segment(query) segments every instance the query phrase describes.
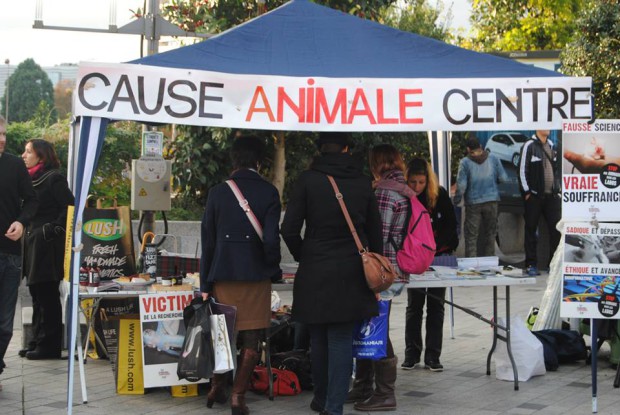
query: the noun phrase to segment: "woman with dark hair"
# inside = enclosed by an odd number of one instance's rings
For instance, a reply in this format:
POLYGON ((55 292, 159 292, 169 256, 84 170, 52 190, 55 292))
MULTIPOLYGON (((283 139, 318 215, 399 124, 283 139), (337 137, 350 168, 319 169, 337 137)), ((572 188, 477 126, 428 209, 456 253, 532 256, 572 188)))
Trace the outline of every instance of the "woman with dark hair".
MULTIPOLYGON (((404 176, 405 164, 398 150, 390 144, 381 144, 372 148, 369 154, 370 169, 374 177, 375 194, 381 216, 383 245, 382 252, 391 262, 398 274, 402 274, 398 266, 396 258, 396 252, 402 244, 410 202, 409 198, 415 194, 406 184, 404 176)), ((361 411, 382 411, 395 410, 397 406, 395 396, 395 386, 397 367, 397 359, 390 339, 388 328, 387 349, 387 356, 379 360, 356 359, 355 379, 347 397, 347 402, 355 402, 355 409, 361 411), (373 390, 373 381, 376 386, 373 390)), ((391 302, 394 296, 400 295, 404 287, 406 280, 402 279, 380 294, 382 300, 391 302)))
POLYGON ((310 333, 313 388, 314 397, 310 405, 311 409, 322 414, 341 415, 348 390, 352 367, 352 346, 354 323, 378 314, 377 301, 374 294, 367 286, 359 253, 333 188, 327 176, 334 178, 361 241, 374 252, 381 252, 381 221, 370 179, 362 174, 362 162, 349 154, 349 137, 347 133, 324 132, 319 135, 318 146, 321 154, 315 157, 309 169, 302 173, 293 187, 281 228, 282 236, 294 258, 299 264, 294 283, 292 312, 294 320, 306 324, 310 333), (305 233, 301 234, 305 222, 305 233))
POLYGON ((74 197, 68 187, 67 179, 59 172, 60 163, 52 144, 42 139, 32 139, 27 141, 22 157, 31 177, 39 202, 38 210, 26 230, 23 240, 23 274, 27 281, 33 304, 33 337, 25 349, 19 350, 19 355, 31 360, 60 358, 62 345, 62 312, 59 288, 59 282, 63 279, 65 239, 65 230, 67 215, 67 207, 74 204, 74 197))
MULTIPOLYGON (((201 227, 202 250, 200 276, 202 297, 206 300, 211 294, 221 303, 237 306, 235 330, 240 351, 240 358, 233 382, 231 405, 233 415, 244 415, 250 413, 244 399, 250 379, 259 357, 259 344, 263 331, 270 326, 271 312, 271 281, 281 280, 279 223, 281 208, 279 193, 276 188, 265 180, 258 172, 260 165, 265 153, 265 143, 256 136, 240 136, 232 143, 231 156, 234 169, 227 183, 218 184, 209 190, 201 227), (239 189, 242 198, 247 204, 241 207, 232 187, 239 189)), ((214 402, 223 403, 227 401, 226 384, 228 374, 215 374, 211 382, 211 389, 207 397, 207 406, 211 408, 214 402)))
MULTIPOLYGON (((444 307, 443 302, 434 297, 444 299, 446 288, 428 288, 424 289, 408 289, 408 304, 406 310, 405 343, 405 359, 400 368, 407 370, 415 368, 420 362, 422 350, 424 349, 424 359, 425 367, 431 371, 438 372, 443 371, 443 366, 440 362, 443 335, 444 307), (422 331, 423 309, 425 301, 427 314, 426 319, 426 332, 425 349, 422 340, 422 331)), ((436 256, 452 254, 458 245, 457 223, 454 208, 447 191, 439 185, 437 177, 429 163, 421 158, 414 158, 407 164, 407 183, 430 213, 436 246, 436 256)))

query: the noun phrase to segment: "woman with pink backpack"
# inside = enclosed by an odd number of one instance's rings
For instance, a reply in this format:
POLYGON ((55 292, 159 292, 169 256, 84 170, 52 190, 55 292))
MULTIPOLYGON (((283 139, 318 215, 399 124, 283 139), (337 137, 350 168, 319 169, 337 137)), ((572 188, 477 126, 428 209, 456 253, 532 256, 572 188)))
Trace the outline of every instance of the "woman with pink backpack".
MULTIPOLYGON (((426 368, 434 372, 443 372, 443 366, 440 362, 440 357, 442 346, 444 314, 444 303, 437 298, 444 299, 446 288, 428 288, 426 289, 407 289, 408 303, 406 311, 405 341, 406 345, 404 362, 400 365, 402 369, 407 370, 413 369, 421 363, 422 352, 424 349, 424 363, 426 368), (422 339, 423 309, 426 301, 426 334, 424 343, 422 339)), ((438 184, 438 179, 431 166, 427 161, 421 158, 414 158, 407 164, 407 184, 415 193, 420 201, 430 213, 436 245, 436 252, 434 256, 451 255, 458 246, 457 222, 454 207, 446 190, 438 184)))

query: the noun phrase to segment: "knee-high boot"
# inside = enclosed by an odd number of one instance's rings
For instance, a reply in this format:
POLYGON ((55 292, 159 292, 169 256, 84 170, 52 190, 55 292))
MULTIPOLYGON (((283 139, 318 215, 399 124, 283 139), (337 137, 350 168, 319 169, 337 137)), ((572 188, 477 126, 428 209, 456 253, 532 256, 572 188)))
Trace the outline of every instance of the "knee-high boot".
POLYGON ((211 380, 211 388, 207 396, 207 407, 211 409, 214 403, 215 402, 219 404, 223 404, 227 402, 228 398, 226 388, 227 390, 228 379, 229 373, 225 373, 223 374, 214 374, 211 380))
POLYGON ((395 388, 397 358, 395 357, 378 360, 373 362, 375 370, 375 383, 376 387, 372 396, 364 402, 359 402, 355 404, 354 409, 361 411, 388 411, 396 409, 395 388))
POLYGON ((355 376, 351 390, 349 390, 345 403, 363 402, 372 396, 373 391, 374 369, 372 360, 362 359, 356 359, 355 376))
POLYGON ((243 348, 241 352, 241 358, 234 378, 231 399, 231 405, 232 415, 249 415, 249 409, 245 403, 245 394, 249 386, 249 382, 259 358, 258 352, 254 349, 243 348))

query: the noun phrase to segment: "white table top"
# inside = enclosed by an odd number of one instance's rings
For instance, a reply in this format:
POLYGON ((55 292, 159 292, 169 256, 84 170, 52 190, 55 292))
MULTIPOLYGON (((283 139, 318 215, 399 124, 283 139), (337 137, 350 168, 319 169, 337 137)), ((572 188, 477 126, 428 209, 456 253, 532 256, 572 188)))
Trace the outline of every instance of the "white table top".
POLYGON ((510 273, 509 276, 500 274, 492 275, 473 276, 467 275, 468 276, 455 275, 455 273, 429 272, 423 275, 410 275, 410 281, 407 285, 407 288, 423 288, 446 287, 490 286, 507 286, 536 284, 536 277, 527 277, 521 276, 521 270, 517 270, 510 273))

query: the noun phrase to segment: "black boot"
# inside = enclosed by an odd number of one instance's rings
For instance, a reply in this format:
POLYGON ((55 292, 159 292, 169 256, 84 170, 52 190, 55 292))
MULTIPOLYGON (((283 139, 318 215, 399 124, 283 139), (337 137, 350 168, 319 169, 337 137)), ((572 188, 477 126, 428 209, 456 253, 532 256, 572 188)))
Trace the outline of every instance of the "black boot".
POLYGON ((351 390, 349 390, 345 403, 349 403, 362 402, 370 398, 373 392, 373 386, 374 374, 373 363, 371 360, 363 359, 356 359, 355 378, 351 390))
POLYGON ((207 402, 206 406, 211 409, 214 403, 223 404, 227 402, 228 398, 226 389, 227 389, 228 372, 224 374, 214 374, 211 380, 211 388, 207 396, 207 402))
POLYGON ((393 357, 374 361, 375 377, 375 383, 376 387, 372 396, 365 401, 356 403, 354 407, 356 410, 369 412, 376 411, 385 411, 396 410, 395 387, 397 358, 393 357))

